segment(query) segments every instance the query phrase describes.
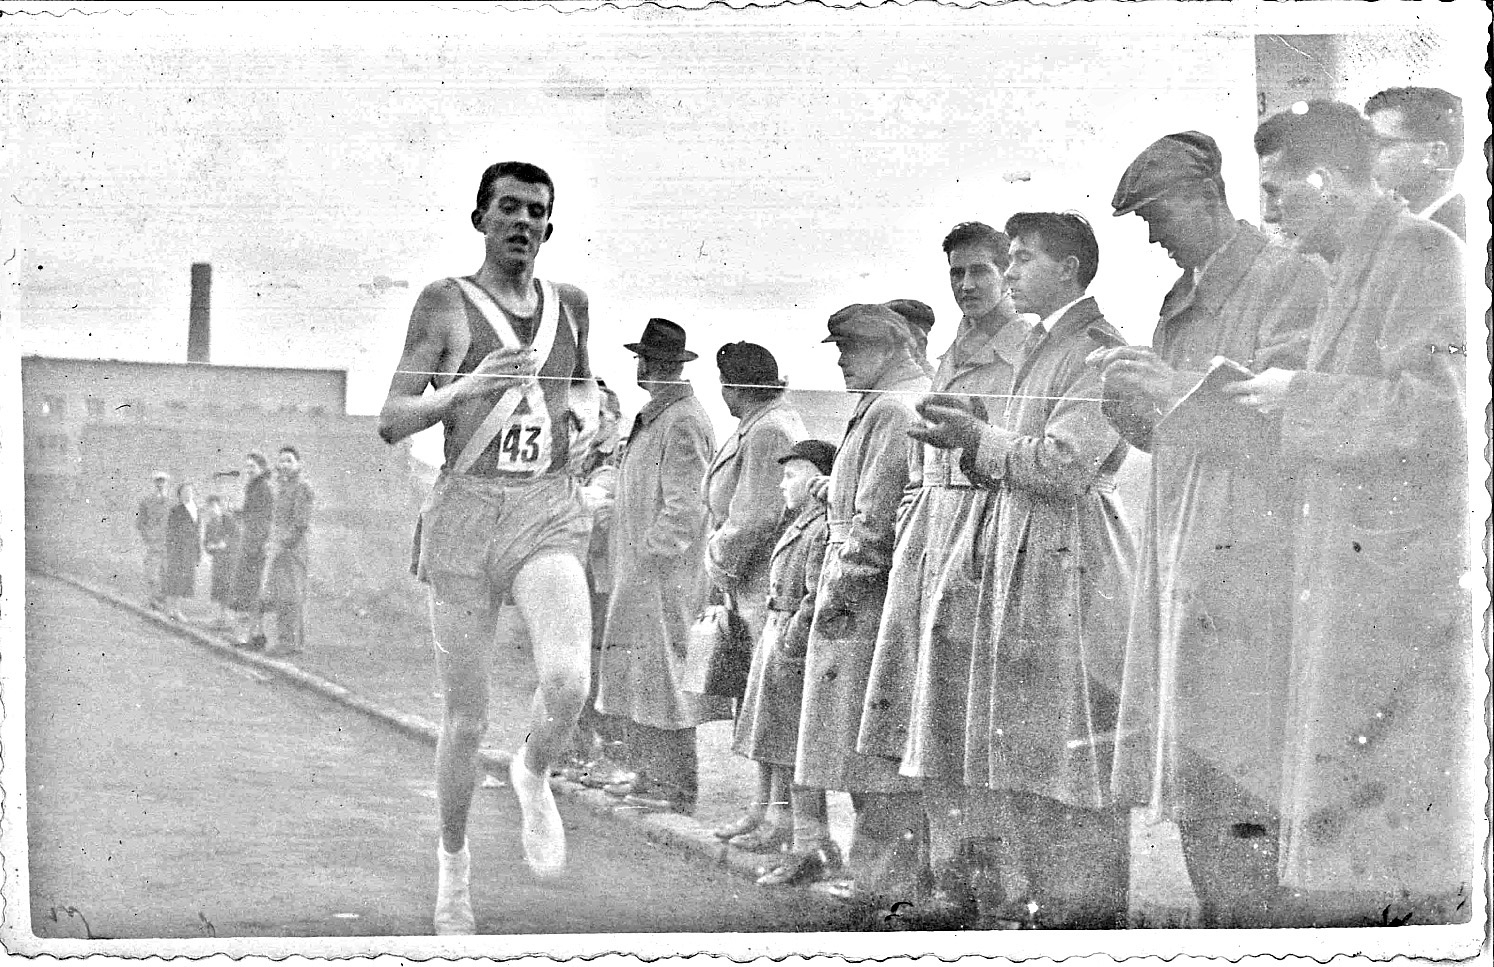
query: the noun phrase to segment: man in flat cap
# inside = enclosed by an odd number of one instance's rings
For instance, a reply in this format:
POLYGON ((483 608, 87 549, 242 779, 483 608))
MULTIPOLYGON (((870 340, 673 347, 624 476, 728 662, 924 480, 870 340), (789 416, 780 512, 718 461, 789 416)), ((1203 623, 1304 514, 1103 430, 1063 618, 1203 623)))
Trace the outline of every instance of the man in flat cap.
POLYGON ((143 543, 142 583, 147 606, 154 610, 163 610, 165 603, 163 591, 163 570, 165 566, 165 548, 167 536, 167 521, 175 501, 170 494, 170 475, 163 471, 156 471, 151 475, 153 492, 142 499, 137 508, 135 527, 143 543))
POLYGON ((707 513, 701 486, 715 449, 711 420, 682 376, 684 364, 698 357, 686 347, 685 329, 670 320, 650 319, 640 340, 624 346, 637 356, 637 382, 651 397, 635 419, 619 469, 613 512, 612 550, 614 582, 604 631, 596 709, 626 722, 622 757, 633 772, 604 788, 642 808, 693 812, 697 800, 698 772, 695 729, 701 722, 731 718, 731 699, 687 693, 682 688, 689 627, 705 601, 709 585, 706 568, 707 513))
POLYGON ((1011 241, 1006 279, 1016 309, 1042 319, 1028 334, 1010 393, 982 416, 934 397, 917 408, 927 422, 914 430, 914 438, 941 449, 962 451, 962 469, 971 482, 994 492, 980 566, 986 574, 972 630, 962 753, 965 784, 987 788, 1001 811, 996 848, 1006 919, 1023 919, 1045 928, 1111 928, 1125 924, 1129 876, 1129 810, 1115 803, 1108 787, 1135 547, 1113 480, 1129 449, 1100 411, 1098 374, 1084 363, 1090 352, 1118 336, 1086 291, 1098 269, 1099 247, 1089 223, 1075 213, 1033 212, 1013 214, 1003 229, 1011 241))
POLYGON ((1128 641, 1113 786, 1117 796, 1178 824, 1186 862, 1205 926, 1265 926, 1276 878, 1276 836, 1290 620, 1292 495, 1271 455, 1270 432, 1261 416, 1232 408, 1189 423, 1163 418, 1220 354, 1253 369, 1301 365, 1308 331, 1325 282, 1309 259, 1269 243, 1257 228, 1234 218, 1225 199, 1219 150, 1210 136, 1192 131, 1165 136, 1142 151, 1122 176, 1112 203, 1116 216, 1135 212, 1183 273, 1164 299, 1151 348, 1125 347, 1098 354, 1108 417, 1132 445, 1153 456, 1128 641))
POLYGON ((1363 110, 1380 140, 1374 175, 1377 185, 1383 190, 1405 200, 1412 214, 1438 222, 1466 242, 1466 201, 1453 182, 1464 153, 1464 125, 1462 99, 1436 87, 1398 87, 1381 91, 1369 99, 1363 110))
MULTIPOLYGON (((927 900, 901 912, 903 922, 911 927, 955 929, 974 926, 982 909, 990 915, 1000 904, 992 873, 995 820, 988 789, 964 782, 964 744, 970 656, 978 603, 990 576, 985 570, 995 492, 973 485, 960 466, 964 452, 916 443, 910 447, 910 494, 905 499, 860 734, 859 751, 900 761, 902 774, 921 779, 930 837, 930 860, 936 882, 927 900), (950 561, 970 561, 972 566, 950 567, 950 561)), ((1004 406, 1029 328, 1016 314, 1003 274, 1009 264, 1009 238, 1003 233, 978 221, 957 224, 942 241, 953 295, 963 314, 953 342, 940 360, 931 385, 935 395, 983 414, 1004 406)))
POLYGON ((821 574, 809 638, 794 780, 796 786, 849 791, 856 813, 855 832, 848 858, 852 889, 859 899, 884 907, 918 898, 925 831, 918 780, 899 775, 897 760, 858 753, 857 745, 867 684, 892 561, 898 507, 908 483, 909 428, 916 420, 912 406, 930 385, 917 358, 916 342, 905 319, 884 306, 857 304, 831 315, 827 342, 836 345, 847 391, 861 394, 832 467, 827 492, 829 543, 821 574))

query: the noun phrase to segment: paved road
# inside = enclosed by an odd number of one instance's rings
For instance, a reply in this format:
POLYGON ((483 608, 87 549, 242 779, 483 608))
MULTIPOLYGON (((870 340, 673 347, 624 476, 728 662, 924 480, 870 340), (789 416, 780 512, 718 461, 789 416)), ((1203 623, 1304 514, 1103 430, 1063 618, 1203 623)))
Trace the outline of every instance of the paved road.
MULTIPOLYGON (((27 752, 32 922, 38 936, 85 936, 124 938, 178 937, 411 935, 429 933, 434 894, 436 825, 431 749, 257 671, 216 659, 193 645, 61 583, 31 576, 27 584, 27 752)), ((571 839, 572 870, 554 882, 530 876, 519 852, 517 807, 508 788, 480 789, 473 815, 474 897, 480 931, 509 934, 618 932, 838 930, 848 928, 848 915, 832 902, 805 892, 762 890, 562 803, 571 839)))

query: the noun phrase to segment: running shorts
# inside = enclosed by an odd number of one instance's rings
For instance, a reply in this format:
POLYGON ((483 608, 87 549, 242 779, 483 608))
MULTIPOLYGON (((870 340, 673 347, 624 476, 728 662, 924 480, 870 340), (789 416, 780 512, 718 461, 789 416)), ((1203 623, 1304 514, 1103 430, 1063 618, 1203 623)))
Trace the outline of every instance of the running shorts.
POLYGON ((419 532, 418 575, 442 601, 496 607, 507 594, 524 563, 542 553, 561 552, 585 562, 591 526, 591 516, 581 503, 578 485, 569 476, 559 475, 524 481, 458 474, 443 470, 422 510, 419 532))

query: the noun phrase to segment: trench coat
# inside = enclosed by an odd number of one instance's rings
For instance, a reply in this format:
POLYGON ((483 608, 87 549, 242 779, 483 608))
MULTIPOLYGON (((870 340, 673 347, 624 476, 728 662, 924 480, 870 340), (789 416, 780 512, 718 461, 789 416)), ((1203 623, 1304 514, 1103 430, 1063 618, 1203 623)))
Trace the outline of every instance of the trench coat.
MULTIPOLYGON (((987 525, 996 498, 992 490, 972 485, 959 466, 963 453, 915 443, 910 445, 910 494, 905 498, 858 739, 859 752, 901 760, 904 775, 963 781, 963 744, 970 657, 986 545, 995 532, 987 525)), ((940 358, 931 389, 937 393, 972 394, 971 403, 981 414, 1000 409, 1010 388, 1029 325, 1014 314, 991 336, 964 319, 949 350, 940 358)))
POLYGON ((982 566, 991 575, 979 602, 965 723, 965 784, 1033 794, 1089 810, 1108 807, 1113 735, 1134 566, 1134 544, 1112 481, 1129 448, 1101 413, 1099 373, 1084 360, 1100 344, 1085 333, 1091 326, 1114 333, 1091 297, 1071 306, 1024 356, 999 422, 984 429, 976 456, 965 458, 969 475, 998 492, 992 526, 997 530, 982 566))
POLYGON ((706 520, 701 485, 715 446, 709 418, 687 384, 672 384, 660 388, 638 414, 619 468, 611 537, 613 584, 605 623, 596 707, 601 713, 661 729, 676 730, 731 716, 730 699, 684 693, 679 686, 684 670, 689 627, 704 602, 708 588, 705 566, 706 520))
POLYGON ((1330 293, 1314 324, 1305 372, 1294 374, 1282 409, 1282 456, 1302 470, 1303 496, 1297 546, 1297 579, 1283 797, 1282 879, 1286 885, 1307 890, 1410 891, 1413 897, 1474 890, 1484 837, 1482 763, 1488 749, 1479 695, 1470 694, 1484 662, 1471 638, 1470 593, 1458 583, 1469 566, 1466 311, 1461 245, 1450 232, 1383 200, 1346 233, 1348 245, 1333 267, 1330 293))
MULTIPOLYGON (((1125 662, 1112 788, 1120 801, 1152 808, 1155 818, 1189 819, 1215 815, 1240 823, 1275 816, 1279 801, 1291 625, 1292 513, 1297 504, 1290 471, 1282 466, 1267 419, 1229 402, 1192 429, 1158 417, 1151 400, 1109 398, 1104 412, 1133 447, 1152 454, 1125 662), (1199 766, 1224 776, 1246 793, 1247 813, 1236 815, 1216 794, 1217 784, 1199 766)), ((1315 261, 1270 244, 1260 231, 1244 222, 1206 266, 1195 285, 1187 272, 1163 302, 1152 345, 1161 360, 1179 372, 1165 411, 1201 378, 1213 355, 1225 356, 1258 372, 1273 366, 1298 370, 1305 361, 1308 334, 1327 280, 1315 261)))
POLYGON ((795 762, 802 702, 806 652, 828 537, 824 505, 810 497, 781 534, 770 557, 766 624, 754 653, 741 710, 735 726, 733 751, 755 761, 791 767, 795 762))
POLYGON ((745 621, 755 643, 761 635, 765 621, 769 563, 782 523, 784 508, 780 483, 783 471, 777 460, 807 435, 799 413, 780 398, 767 403, 741 420, 737 429, 716 454, 704 480, 709 536, 707 541, 708 571, 717 587, 732 594, 737 611, 745 621))
POLYGON ((195 593, 195 572, 203 557, 201 517, 194 518, 183 504, 179 503, 172 507, 167 518, 165 552, 163 570, 162 593, 167 596, 182 597, 192 597, 195 593))
POLYGON ((912 407, 931 381, 915 363, 889 371, 873 392, 862 395, 852 415, 831 471, 828 494, 828 546, 820 579, 807 652, 795 782, 813 788, 876 793, 912 792, 921 787, 916 781, 897 775, 897 761, 858 754, 857 740, 894 547, 897 510, 908 482, 909 427, 918 419, 912 407))

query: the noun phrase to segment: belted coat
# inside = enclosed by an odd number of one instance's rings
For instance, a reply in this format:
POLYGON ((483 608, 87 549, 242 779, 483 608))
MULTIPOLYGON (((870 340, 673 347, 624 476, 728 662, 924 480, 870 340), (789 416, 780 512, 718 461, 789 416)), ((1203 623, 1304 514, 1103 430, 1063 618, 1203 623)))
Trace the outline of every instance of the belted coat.
MULTIPOLYGON (((966 703, 971 647, 988 543, 995 534, 989 524, 995 503, 994 491, 972 484, 960 467, 963 453, 914 443, 910 448, 910 492, 904 503, 858 740, 860 752, 900 760, 905 775, 961 781, 963 776, 966 703)), ((999 319, 994 333, 965 318, 948 351, 940 358, 931 389, 939 393, 966 395, 978 413, 1000 412, 1011 387, 1029 325, 1013 313, 999 319)))
POLYGON ((1086 333, 1091 327, 1115 333, 1091 297, 1068 308, 1026 353, 1015 377, 1011 397, 982 435, 977 454, 965 461, 973 478, 996 490, 995 535, 982 566, 990 575, 977 606, 965 727, 965 784, 1030 793, 1082 808, 1107 808, 1113 737, 1134 564, 1134 543, 1112 480, 1129 448, 1101 413, 1099 375, 1085 360, 1100 344, 1086 333))
POLYGON ((894 548, 897 511, 908 482, 909 427, 917 420, 913 407, 931 383, 921 369, 911 362, 887 373, 872 391, 860 396, 831 470, 828 495, 829 544, 822 571, 808 646, 795 782, 812 787, 857 792, 906 792, 918 789, 916 781, 898 776, 896 761, 857 753, 857 739, 894 548))

